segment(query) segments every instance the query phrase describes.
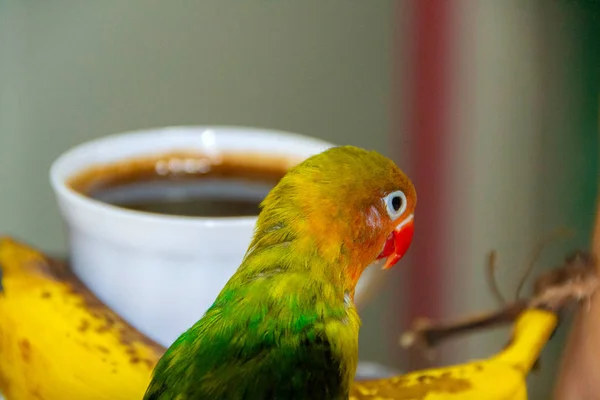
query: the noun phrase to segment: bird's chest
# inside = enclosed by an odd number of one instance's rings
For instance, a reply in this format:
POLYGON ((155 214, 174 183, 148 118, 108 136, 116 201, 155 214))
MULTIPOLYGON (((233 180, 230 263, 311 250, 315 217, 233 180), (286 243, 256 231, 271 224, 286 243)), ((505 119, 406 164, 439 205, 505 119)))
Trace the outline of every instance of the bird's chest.
POLYGON ((332 355, 340 361, 340 369, 342 376, 350 382, 354 379, 358 360, 358 342, 360 323, 360 319, 354 304, 349 296, 345 296, 344 307, 341 317, 329 321, 326 325, 326 332, 330 343, 332 355))

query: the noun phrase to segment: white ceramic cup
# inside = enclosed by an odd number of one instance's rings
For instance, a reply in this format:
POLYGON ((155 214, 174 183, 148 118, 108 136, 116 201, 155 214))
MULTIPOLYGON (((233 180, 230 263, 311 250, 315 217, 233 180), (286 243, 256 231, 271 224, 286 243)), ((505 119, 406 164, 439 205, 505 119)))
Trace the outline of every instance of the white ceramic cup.
MULTIPOLYGON (((53 164, 50 171, 51 184, 56 195, 61 213, 68 224, 71 266, 78 277, 104 302, 139 330, 164 346, 168 346, 183 332, 203 316, 227 281, 237 269, 251 240, 256 217, 188 217, 140 212, 121 208, 86 197, 67 186, 68 179, 90 166, 175 151, 195 151, 211 155, 230 152, 258 152, 285 158, 291 166, 334 145, 317 139, 290 133, 253 128, 200 126, 196 127, 170 127, 112 135, 79 145, 60 156, 53 164)), ((356 296, 357 305, 372 280, 371 273, 368 269, 357 287, 356 296)))

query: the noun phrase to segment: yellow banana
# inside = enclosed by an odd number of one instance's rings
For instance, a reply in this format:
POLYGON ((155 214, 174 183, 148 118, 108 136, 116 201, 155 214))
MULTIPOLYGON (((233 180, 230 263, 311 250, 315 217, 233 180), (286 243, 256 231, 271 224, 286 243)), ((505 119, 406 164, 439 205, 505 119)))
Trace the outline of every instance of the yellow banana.
POLYGON ((68 399, 77 400, 124 400, 141 399, 150 378, 151 371, 164 349, 143 336, 103 304, 69 271, 62 265, 47 260, 42 254, 26 246, 6 238, 0 240, 0 390, 7 400, 41 399, 48 400, 68 399))
POLYGON ((512 340, 505 350, 490 358, 447 367, 419 371, 396 377, 355 383, 351 393, 350 400, 368 399, 411 400, 451 400, 455 399, 468 400, 527 400, 526 377, 555 329, 557 322, 556 315, 548 311, 533 309, 527 309, 520 315, 515 324, 512 340))
MULTIPOLYGON (((64 266, 46 258, 43 254, 25 245, 8 238, 0 239, 0 390, 8 400, 42 399, 47 400, 71 399, 84 400, 140 400, 150 379, 151 371, 164 349, 141 334, 103 304, 64 266)), ((516 323, 511 343, 500 353, 488 359, 447 367, 417 372, 386 379, 356 382, 351 391, 351 399, 427 400, 448 399, 504 399, 519 400, 527 398, 525 378, 557 324, 557 317, 551 312, 528 308, 521 314, 516 323)))

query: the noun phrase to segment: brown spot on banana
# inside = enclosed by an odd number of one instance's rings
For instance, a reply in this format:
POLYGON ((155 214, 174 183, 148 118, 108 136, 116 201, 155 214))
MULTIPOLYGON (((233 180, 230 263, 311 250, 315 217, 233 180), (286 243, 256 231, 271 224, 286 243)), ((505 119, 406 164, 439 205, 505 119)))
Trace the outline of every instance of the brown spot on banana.
POLYGON ((5 395, 10 392, 11 385, 9 379, 7 379, 7 377, 0 372, 0 387, 3 388, 5 393, 2 393, 5 395))
POLYGON ((88 330, 90 326, 90 322, 87 320, 82 320, 80 326, 77 328, 79 332, 83 332, 82 333, 88 330))
POLYGON ((371 400, 387 398, 395 400, 421 400, 426 398, 429 394, 436 393, 450 393, 454 394, 469 390, 473 387, 471 383, 468 379, 454 378, 446 374, 442 374, 438 376, 426 374, 410 379, 391 379, 357 382, 352 386, 350 394, 350 399, 363 400, 371 400))
POLYGON ((31 346, 30 342, 26 339, 21 339, 23 340, 19 341, 19 345, 20 353, 22 358, 25 363, 29 363, 31 360, 31 346))
POLYGON ((30 393, 32 397, 33 398, 39 400, 44 400, 44 397, 40 394, 38 389, 36 388, 35 388, 31 390, 30 393))
POLYGON ((98 350, 102 351, 101 352, 105 354, 109 354, 110 352, 111 351, 107 348, 103 346, 97 346, 98 350))

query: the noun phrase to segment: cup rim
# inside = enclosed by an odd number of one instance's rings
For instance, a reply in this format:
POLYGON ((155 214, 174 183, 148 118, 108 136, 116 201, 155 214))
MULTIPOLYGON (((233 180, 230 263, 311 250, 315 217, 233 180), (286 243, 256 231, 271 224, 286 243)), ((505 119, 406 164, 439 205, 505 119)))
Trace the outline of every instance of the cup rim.
POLYGON ((319 152, 336 145, 329 142, 313 137, 287 131, 265 128, 231 125, 175 125, 126 131, 107 135, 77 144, 60 154, 52 163, 49 170, 50 183, 56 195, 76 206, 85 208, 98 214, 126 219, 136 219, 137 221, 155 223, 159 222, 182 226, 201 225, 208 227, 246 226, 255 224, 258 216, 235 216, 215 217, 157 214, 143 211, 126 209, 88 197, 74 190, 67 185, 65 177, 59 173, 60 168, 74 156, 83 150, 100 144, 117 140, 121 138, 137 136, 141 138, 147 135, 165 134, 169 131, 189 132, 191 134, 197 134, 202 131, 211 130, 217 135, 225 135, 234 134, 233 131, 250 132, 266 137, 278 137, 296 141, 315 148, 315 152, 319 152))

